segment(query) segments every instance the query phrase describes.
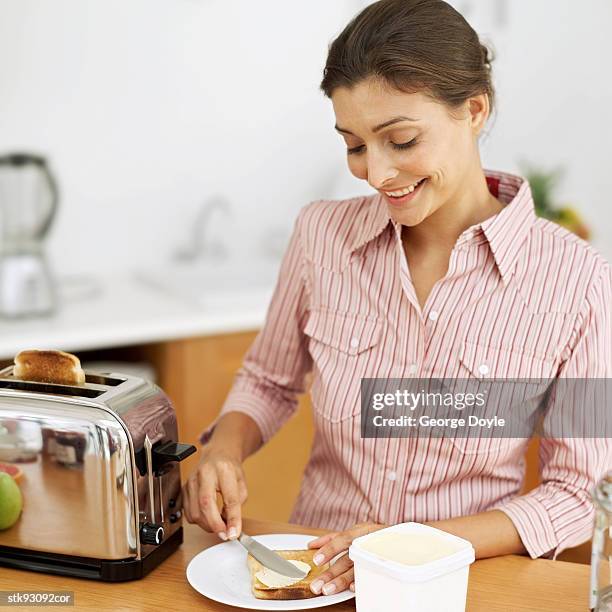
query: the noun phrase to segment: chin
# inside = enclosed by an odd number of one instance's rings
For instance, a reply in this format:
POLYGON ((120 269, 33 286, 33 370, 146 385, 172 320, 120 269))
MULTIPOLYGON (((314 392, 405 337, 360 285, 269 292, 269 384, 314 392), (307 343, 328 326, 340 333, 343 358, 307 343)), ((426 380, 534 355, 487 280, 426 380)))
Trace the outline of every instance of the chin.
POLYGON ((413 227, 419 225, 429 215, 423 215, 420 211, 416 210, 414 211, 389 211, 389 214, 392 220, 401 225, 409 227, 413 227))

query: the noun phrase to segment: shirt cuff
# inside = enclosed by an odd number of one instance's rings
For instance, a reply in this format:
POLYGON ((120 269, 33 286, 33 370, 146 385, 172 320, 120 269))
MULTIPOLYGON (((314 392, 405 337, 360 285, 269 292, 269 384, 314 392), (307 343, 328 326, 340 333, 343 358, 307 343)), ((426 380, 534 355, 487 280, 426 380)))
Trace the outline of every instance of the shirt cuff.
POLYGON ((524 495, 496 505, 489 510, 499 510, 503 512, 510 518, 518 532, 525 548, 532 559, 544 556, 550 557, 557 548, 559 543, 548 513, 546 509, 540 501, 529 495, 524 495))

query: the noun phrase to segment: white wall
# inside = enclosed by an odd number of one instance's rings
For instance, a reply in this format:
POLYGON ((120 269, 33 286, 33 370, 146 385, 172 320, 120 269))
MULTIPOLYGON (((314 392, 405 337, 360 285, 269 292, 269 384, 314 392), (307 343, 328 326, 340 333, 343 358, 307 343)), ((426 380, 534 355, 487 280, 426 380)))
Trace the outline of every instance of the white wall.
POLYGON ((61 213, 51 238, 50 253, 61 271, 144 265, 163 259, 184 241, 199 205, 210 196, 221 192, 233 203, 234 216, 230 224, 220 216, 213 231, 227 225, 227 241, 247 251, 258 247, 267 228, 278 225, 288 232, 299 207, 324 193, 330 177, 343 168, 329 106, 317 89, 328 39, 341 28, 347 12, 342 3, 231 2, 220 0, 0 0, 0 149, 35 149, 49 155, 62 187, 61 213))
MULTIPOLYGON (((286 238, 298 209, 313 198, 346 196, 370 190, 347 173, 341 139, 334 133, 331 106, 318 90, 328 43, 365 2, 357 0, 310 0, 306 2, 229 0, 0 0, 0 152, 16 149, 37 150, 49 156, 62 188, 61 210, 48 243, 52 261, 60 273, 145 267, 167 260, 186 241, 200 204, 217 193, 230 199, 235 213, 230 221, 218 215, 210 228, 239 254, 261 253, 276 234, 286 238)), ((603 76, 612 53, 606 34, 612 19, 612 4, 605 0, 531 0, 467 0, 455 2, 480 31, 488 31, 499 53, 495 68, 499 97, 499 117, 489 138, 483 143, 484 165, 515 171, 520 158, 555 166, 564 162, 569 169, 558 200, 575 203, 596 231, 595 243, 612 259, 612 213, 607 202, 612 183, 609 166, 611 85, 603 76), (492 1, 506 13, 492 12, 492 1)))
MULTIPOLYGON (((593 233, 592 242, 612 261, 612 208, 610 195, 612 191, 611 153, 612 133, 612 81, 609 77, 612 48, 609 28, 612 23, 612 3, 608 0, 588 0, 578 3, 567 0, 495 0, 506 5, 506 20, 504 26, 494 26, 495 20, 490 21, 477 31, 489 33, 497 52, 494 70, 498 94, 498 116, 489 137, 483 144, 483 160, 486 165, 518 171, 518 162, 524 160, 551 168, 563 166, 567 172, 557 191, 557 202, 573 204, 584 216, 593 233)), ((477 8, 482 2, 463 0, 462 4, 477 8)))

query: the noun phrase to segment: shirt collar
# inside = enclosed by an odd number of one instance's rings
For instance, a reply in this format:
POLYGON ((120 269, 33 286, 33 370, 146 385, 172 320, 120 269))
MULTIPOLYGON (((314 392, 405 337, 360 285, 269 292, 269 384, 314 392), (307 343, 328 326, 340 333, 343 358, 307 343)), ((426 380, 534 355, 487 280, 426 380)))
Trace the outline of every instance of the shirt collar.
POLYGON ((485 171, 490 190, 505 206, 500 212, 479 224, 489 244, 504 284, 507 285, 512 274, 520 252, 536 220, 533 199, 528 181, 524 178, 517 175, 493 171, 485 171))
MULTIPOLYGON (((489 245, 504 284, 507 285, 524 242, 531 229, 536 218, 529 182, 523 177, 504 172, 484 169, 484 173, 490 192, 505 205, 500 212, 484 221, 465 230, 456 244, 469 242, 469 238, 482 233, 489 245)), ((349 251, 353 252, 376 238, 390 225, 394 227, 396 234, 400 236, 400 226, 389 217, 387 206, 381 194, 376 194, 373 198, 364 222, 357 232, 349 251)))

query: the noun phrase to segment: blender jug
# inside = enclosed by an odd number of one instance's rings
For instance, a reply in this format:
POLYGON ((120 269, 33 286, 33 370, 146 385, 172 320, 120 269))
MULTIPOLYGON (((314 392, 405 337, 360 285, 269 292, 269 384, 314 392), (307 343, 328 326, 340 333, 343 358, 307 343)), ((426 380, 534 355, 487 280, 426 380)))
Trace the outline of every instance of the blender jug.
POLYGON ((43 157, 27 154, 11 154, 0 157, 0 316, 13 317, 48 314, 54 309, 55 303, 54 287, 43 249, 43 241, 49 229, 57 207, 57 189, 56 184, 47 167, 46 161, 43 157))
POLYGON ((594 491, 593 496, 596 511, 594 532, 592 545, 591 578, 590 609, 599 612, 612 612, 612 472, 610 470, 598 484, 594 491))

